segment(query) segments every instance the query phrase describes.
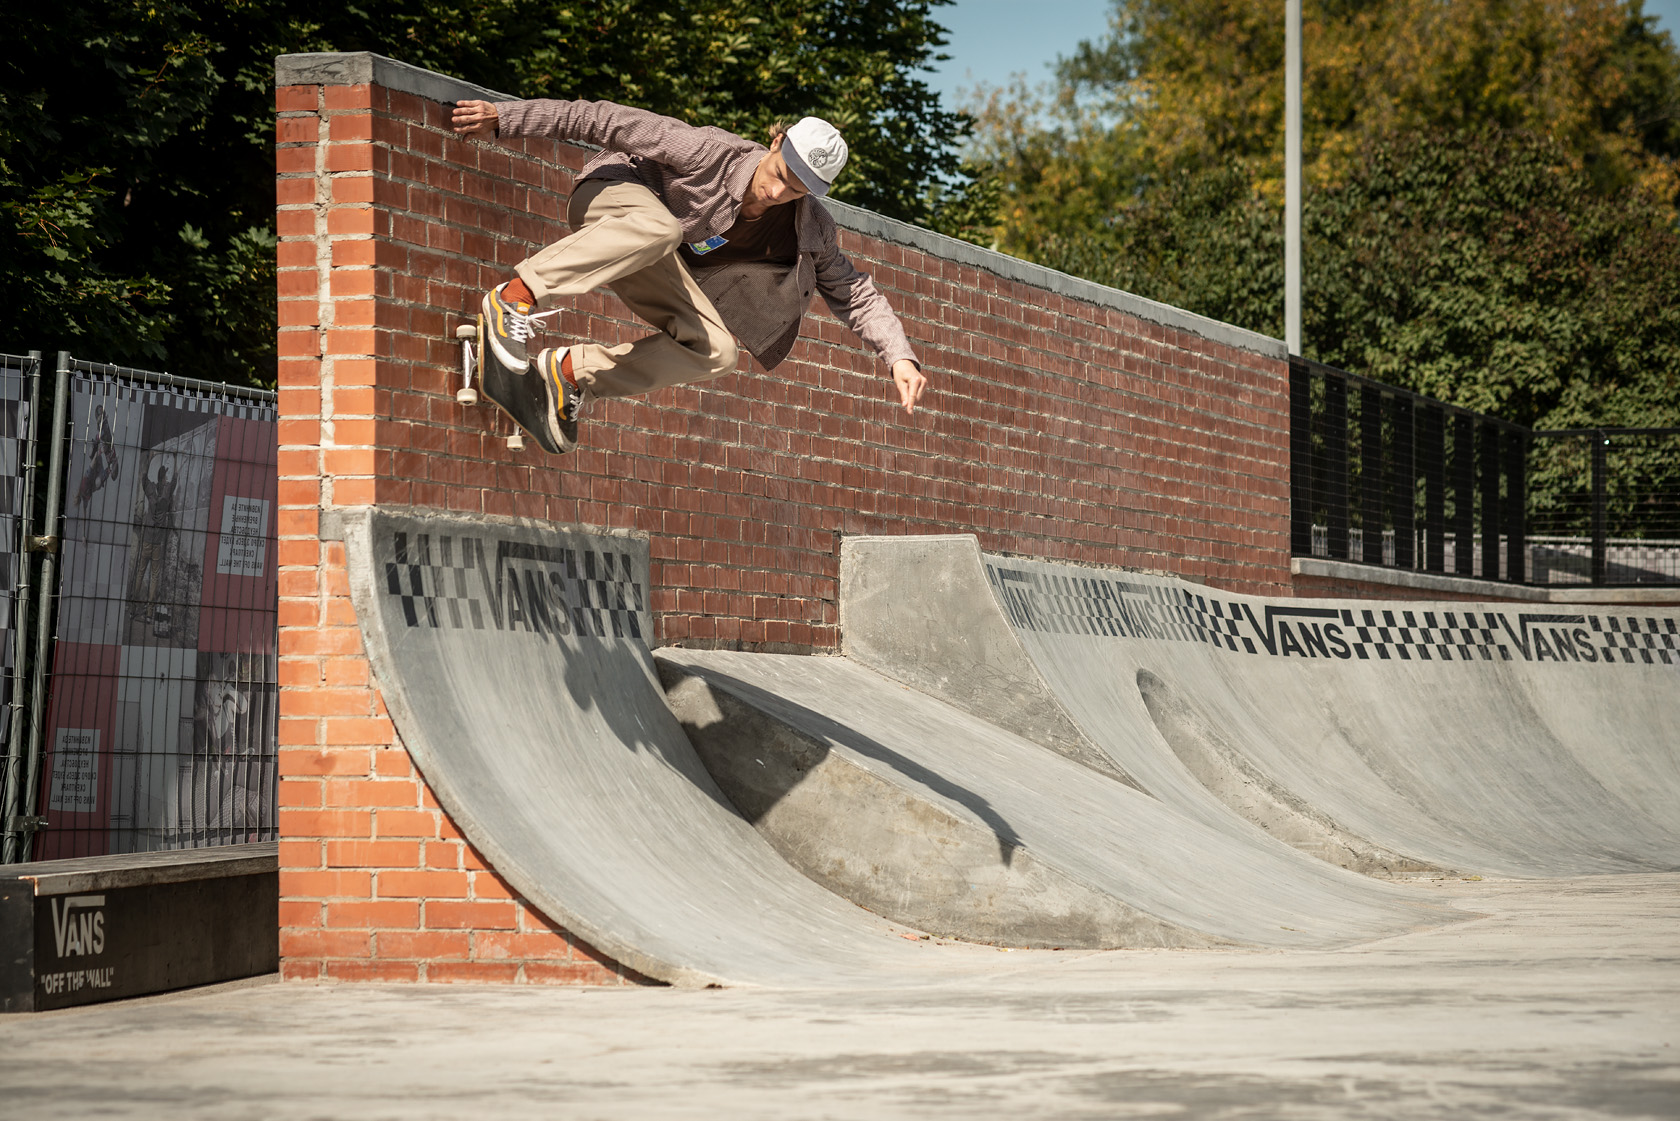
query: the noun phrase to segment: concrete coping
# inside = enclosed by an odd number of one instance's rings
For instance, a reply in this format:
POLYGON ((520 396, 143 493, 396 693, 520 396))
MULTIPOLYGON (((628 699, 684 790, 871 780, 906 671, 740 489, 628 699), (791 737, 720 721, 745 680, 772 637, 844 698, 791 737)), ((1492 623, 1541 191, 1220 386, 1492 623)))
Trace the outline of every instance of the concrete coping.
MULTIPOLYGON (((1120 312, 1147 322, 1193 334, 1222 345, 1285 361, 1289 355, 1284 341, 1035 264, 831 199, 823 202, 843 229, 921 252, 939 259, 976 268, 1005 280, 1026 284, 1074 300, 1120 312)), ((472 99, 511 101, 519 98, 369 52, 280 55, 276 60, 276 85, 375 85, 437 101, 472 99)))
POLYGON ((1369 565, 1317 557, 1294 557, 1290 563, 1293 575, 1388 586, 1412 592, 1443 592, 1492 600, 1593 605, 1680 605, 1680 587, 1625 586, 1619 587, 1542 586, 1520 585, 1475 578, 1369 565))
POLYGON ((36 897, 200 880, 207 880, 276 872, 278 868, 278 842, 262 842, 204 848, 73 858, 0 866, 0 881, 32 881, 36 897))

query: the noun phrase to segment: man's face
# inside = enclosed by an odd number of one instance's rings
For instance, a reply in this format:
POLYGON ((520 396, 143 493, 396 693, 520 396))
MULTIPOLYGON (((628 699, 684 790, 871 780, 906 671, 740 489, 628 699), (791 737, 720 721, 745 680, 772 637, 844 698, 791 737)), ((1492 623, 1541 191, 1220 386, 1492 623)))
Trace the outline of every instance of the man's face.
POLYGON ((809 193, 803 182, 787 165, 781 153, 783 138, 778 136, 771 146, 769 154, 763 159, 755 172, 749 191, 749 197, 746 201, 765 208, 795 201, 809 193))

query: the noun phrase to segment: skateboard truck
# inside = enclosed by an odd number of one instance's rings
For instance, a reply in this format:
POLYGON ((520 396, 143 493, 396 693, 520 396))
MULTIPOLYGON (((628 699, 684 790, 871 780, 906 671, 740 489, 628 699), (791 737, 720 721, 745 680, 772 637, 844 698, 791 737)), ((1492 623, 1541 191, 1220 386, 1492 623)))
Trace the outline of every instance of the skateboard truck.
MULTIPOLYGON (((466 406, 476 405, 479 401, 479 394, 474 385, 476 358, 474 346, 478 336, 478 329, 475 323, 457 325, 455 334, 461 343, 462 358, 461 365, 461 385, 454 394, 457 403, 466 406)), ((506 447, 512 451, 522 451, 525 447, 522 433, 516 428, 512 434, 506 438, 506 447)))
POLYGON ((478 331, 474 324, 461 324, 456 329, 456 338, 461 340, 462 356, 462 385, 456 392, 455 397, 458 403, 464 405, 475 405, 478 401, 478 393, 473 384, 475 363, 474 344, 478 331))

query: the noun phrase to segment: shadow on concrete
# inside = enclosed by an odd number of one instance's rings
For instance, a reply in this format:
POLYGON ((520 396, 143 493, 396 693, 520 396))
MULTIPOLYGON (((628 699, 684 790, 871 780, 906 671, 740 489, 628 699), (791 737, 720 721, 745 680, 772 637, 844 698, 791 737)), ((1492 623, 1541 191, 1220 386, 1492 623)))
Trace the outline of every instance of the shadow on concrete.
POLYGON ((684 723, 684 728, 706 768, 742 815, 755 825, 838 746, 888 766, 905 779, 970 810, 997 839, 1000 863, 1009 867, 1021 842, 1013 826, 982 796, 933 771, 854 728, 779 695, 718 670, 658 662, 661 681, 669 691, 686 676, 700 679, 712 688, 718 704, 716 717, 708 724, 684 723))

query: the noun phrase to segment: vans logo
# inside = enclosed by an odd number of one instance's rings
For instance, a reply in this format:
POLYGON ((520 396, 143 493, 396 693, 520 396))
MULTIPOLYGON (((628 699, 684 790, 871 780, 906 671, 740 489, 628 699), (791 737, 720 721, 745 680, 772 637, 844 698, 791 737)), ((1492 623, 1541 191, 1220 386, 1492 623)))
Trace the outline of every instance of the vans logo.
POLYGON ((80 895, 51 900, 55 945, 58 957, 89 956, 101 954, 105 947, 105 923, 102 909, 105 903, 104 895, 80 895))

